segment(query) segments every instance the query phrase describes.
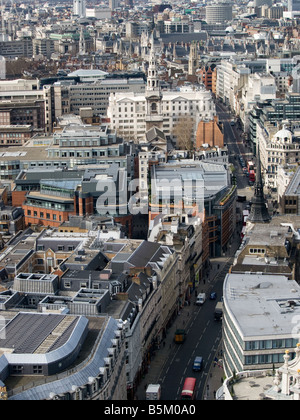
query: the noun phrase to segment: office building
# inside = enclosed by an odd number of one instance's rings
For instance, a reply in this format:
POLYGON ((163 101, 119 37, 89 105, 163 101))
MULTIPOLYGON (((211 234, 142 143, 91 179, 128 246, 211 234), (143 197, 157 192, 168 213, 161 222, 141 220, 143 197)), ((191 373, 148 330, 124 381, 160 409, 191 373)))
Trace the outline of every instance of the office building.
POLYGON ((86 16, 86 1, 84 0, 73 0, 73 14, 81 18, 86 16))
POLYGON ((300 11, 300 1, 298 0, 288 0, 288 12, 291 12, 300 11))
POLYGON ((154 49, 151 47, 146 90, 145 94, 131 93, 126 94, 120 93, 112 93, 109 99, 109 105, 107 113, 113 128, 126 139, 131 139, 138 143, 143 141, 146 132, 153 127, 157 127, 167 136, 171 136, 178 122, 185 117, 192 117, 194 136, 196 131, 199 121, 203 120, 208 121, 213 120, 216 113, 215 106, 210 92, 201 87, 195 90, 183 88, 178 91, 163 91, 160 86, 160 82, 158 76, 158 67, 154 49))
POLYGON ((222 24, 225 22, 231 21, 232 19, 232 4, 228 2, 214 2, 216 3, 211 3, 207 5, 206 6, 206 21, 208 25, 215 24, 222 24))
POLYGON ((281 210, 283 214, 291 214, 300 216, 300 167, 296 168, 297 167, 291 167, 290 181, 286 189, 280 197, 280 204, 281 210))
POLYGON ((271 369, 281 366, 286 350, 292 351, 300 339, 298 334, 293 333, 294 319, 300 315, 300 288, 297 282, 289 280, 284 276, 275 276, 264 274, 228 274, 224 283, 223 296, 224 314, 223 318, 224 368, 226 376, 230 376, 236 373, 248 370, 271 369))

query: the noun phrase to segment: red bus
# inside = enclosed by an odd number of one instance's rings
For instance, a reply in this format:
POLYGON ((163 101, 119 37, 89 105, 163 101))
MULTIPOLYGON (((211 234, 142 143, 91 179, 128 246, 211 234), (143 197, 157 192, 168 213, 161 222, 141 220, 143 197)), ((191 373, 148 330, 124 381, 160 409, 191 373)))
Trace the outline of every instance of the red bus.
POLYGON ((190 377, 189 377, 185 379, 185 380, 181 394, 181 400, 193 400, 195 396, 195 392, 196 378, 190 377))
POLYGON ((255 171, 254 170, 250 170, 249 175, 249 182, 251 183, 255 183, 256 178, 255 173, 255 171))
POLYGON ((248 161, 247 164, 247 168, 249 175, 249 183, 251 184, 255 183, 255 166, 253 162, 252 161, 248 161))

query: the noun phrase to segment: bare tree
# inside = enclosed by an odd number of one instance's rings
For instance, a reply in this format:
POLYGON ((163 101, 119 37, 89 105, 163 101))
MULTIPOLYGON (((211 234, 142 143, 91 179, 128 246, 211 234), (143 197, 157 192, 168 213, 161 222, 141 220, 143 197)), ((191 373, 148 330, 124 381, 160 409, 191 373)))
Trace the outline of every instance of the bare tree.
POLYGON ((194 149, 194 141, 193 143, 194 135, 195 121, 192 117, 185 115, 181 115, 173 129, 172 134, 176 139, 176 143, 177 147, 181 150, 186 150, 190 151, 194 149))

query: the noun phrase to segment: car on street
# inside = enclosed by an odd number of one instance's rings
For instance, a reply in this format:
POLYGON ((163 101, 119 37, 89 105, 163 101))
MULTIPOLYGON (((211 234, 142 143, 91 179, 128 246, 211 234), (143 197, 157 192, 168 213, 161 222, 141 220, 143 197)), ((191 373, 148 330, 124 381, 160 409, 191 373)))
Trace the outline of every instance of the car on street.
POLYGON ((216 292, 212 292, 210 295, 210 300, 216 300, 217 296, 217 293, 216 292))
POLYGON ((193 365, 193 371, 201 371, 203 368, 203 358, 200 356, 196 356, 198 357, 195 357, 193 365))

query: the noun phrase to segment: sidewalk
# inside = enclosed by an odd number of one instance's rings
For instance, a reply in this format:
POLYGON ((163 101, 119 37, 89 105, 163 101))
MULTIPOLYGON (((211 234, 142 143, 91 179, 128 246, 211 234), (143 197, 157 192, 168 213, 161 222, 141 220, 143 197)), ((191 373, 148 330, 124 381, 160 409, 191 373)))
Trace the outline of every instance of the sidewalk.
POLYGON ((224 373, 222 359, 222 339, 216 352, 216 362, 211 365, 210 369, 205 385, 204 389, 205 389, 203 397, 204 400, 216 400, 216 394, 219 388, 222 386, 224 378, 224 373))
MULTIPOLYGON (((171 355, 175 356, 179 346, 174 343, 174 335, 177 328, 188 327, 190 320, 190 315, 192 312, 195 299, 194 294, 191 298, 191 305, 184 306, 179 312, 177 317, 167 332, 164 342, 153 358, 152 358, 148 372, 138 386, 135 395, 138 400, 145 400, 146 387, 150 384, 155 384, 163 382, 161 376, 164 367, 171 355)), ((213 290, 214 279, 222 270, 226 264, 228 257, 223 257, 215 259, 211 260, 212 267, 207 278, 205 275, 205 285, 203 281, 198 285, 198 292, 202 291, 208 294, 213 290), (217 268, 219 264, 219 271, 217 268)), ((218 368, 214 370, 213 366, 208 376, 209 380, 207 383, 212 391, 217 390, 221 385, 220 374, 223 378, 223 369, 218 368)), ((213 392, 208 392, 208 399, 213 399, 213 392)))

